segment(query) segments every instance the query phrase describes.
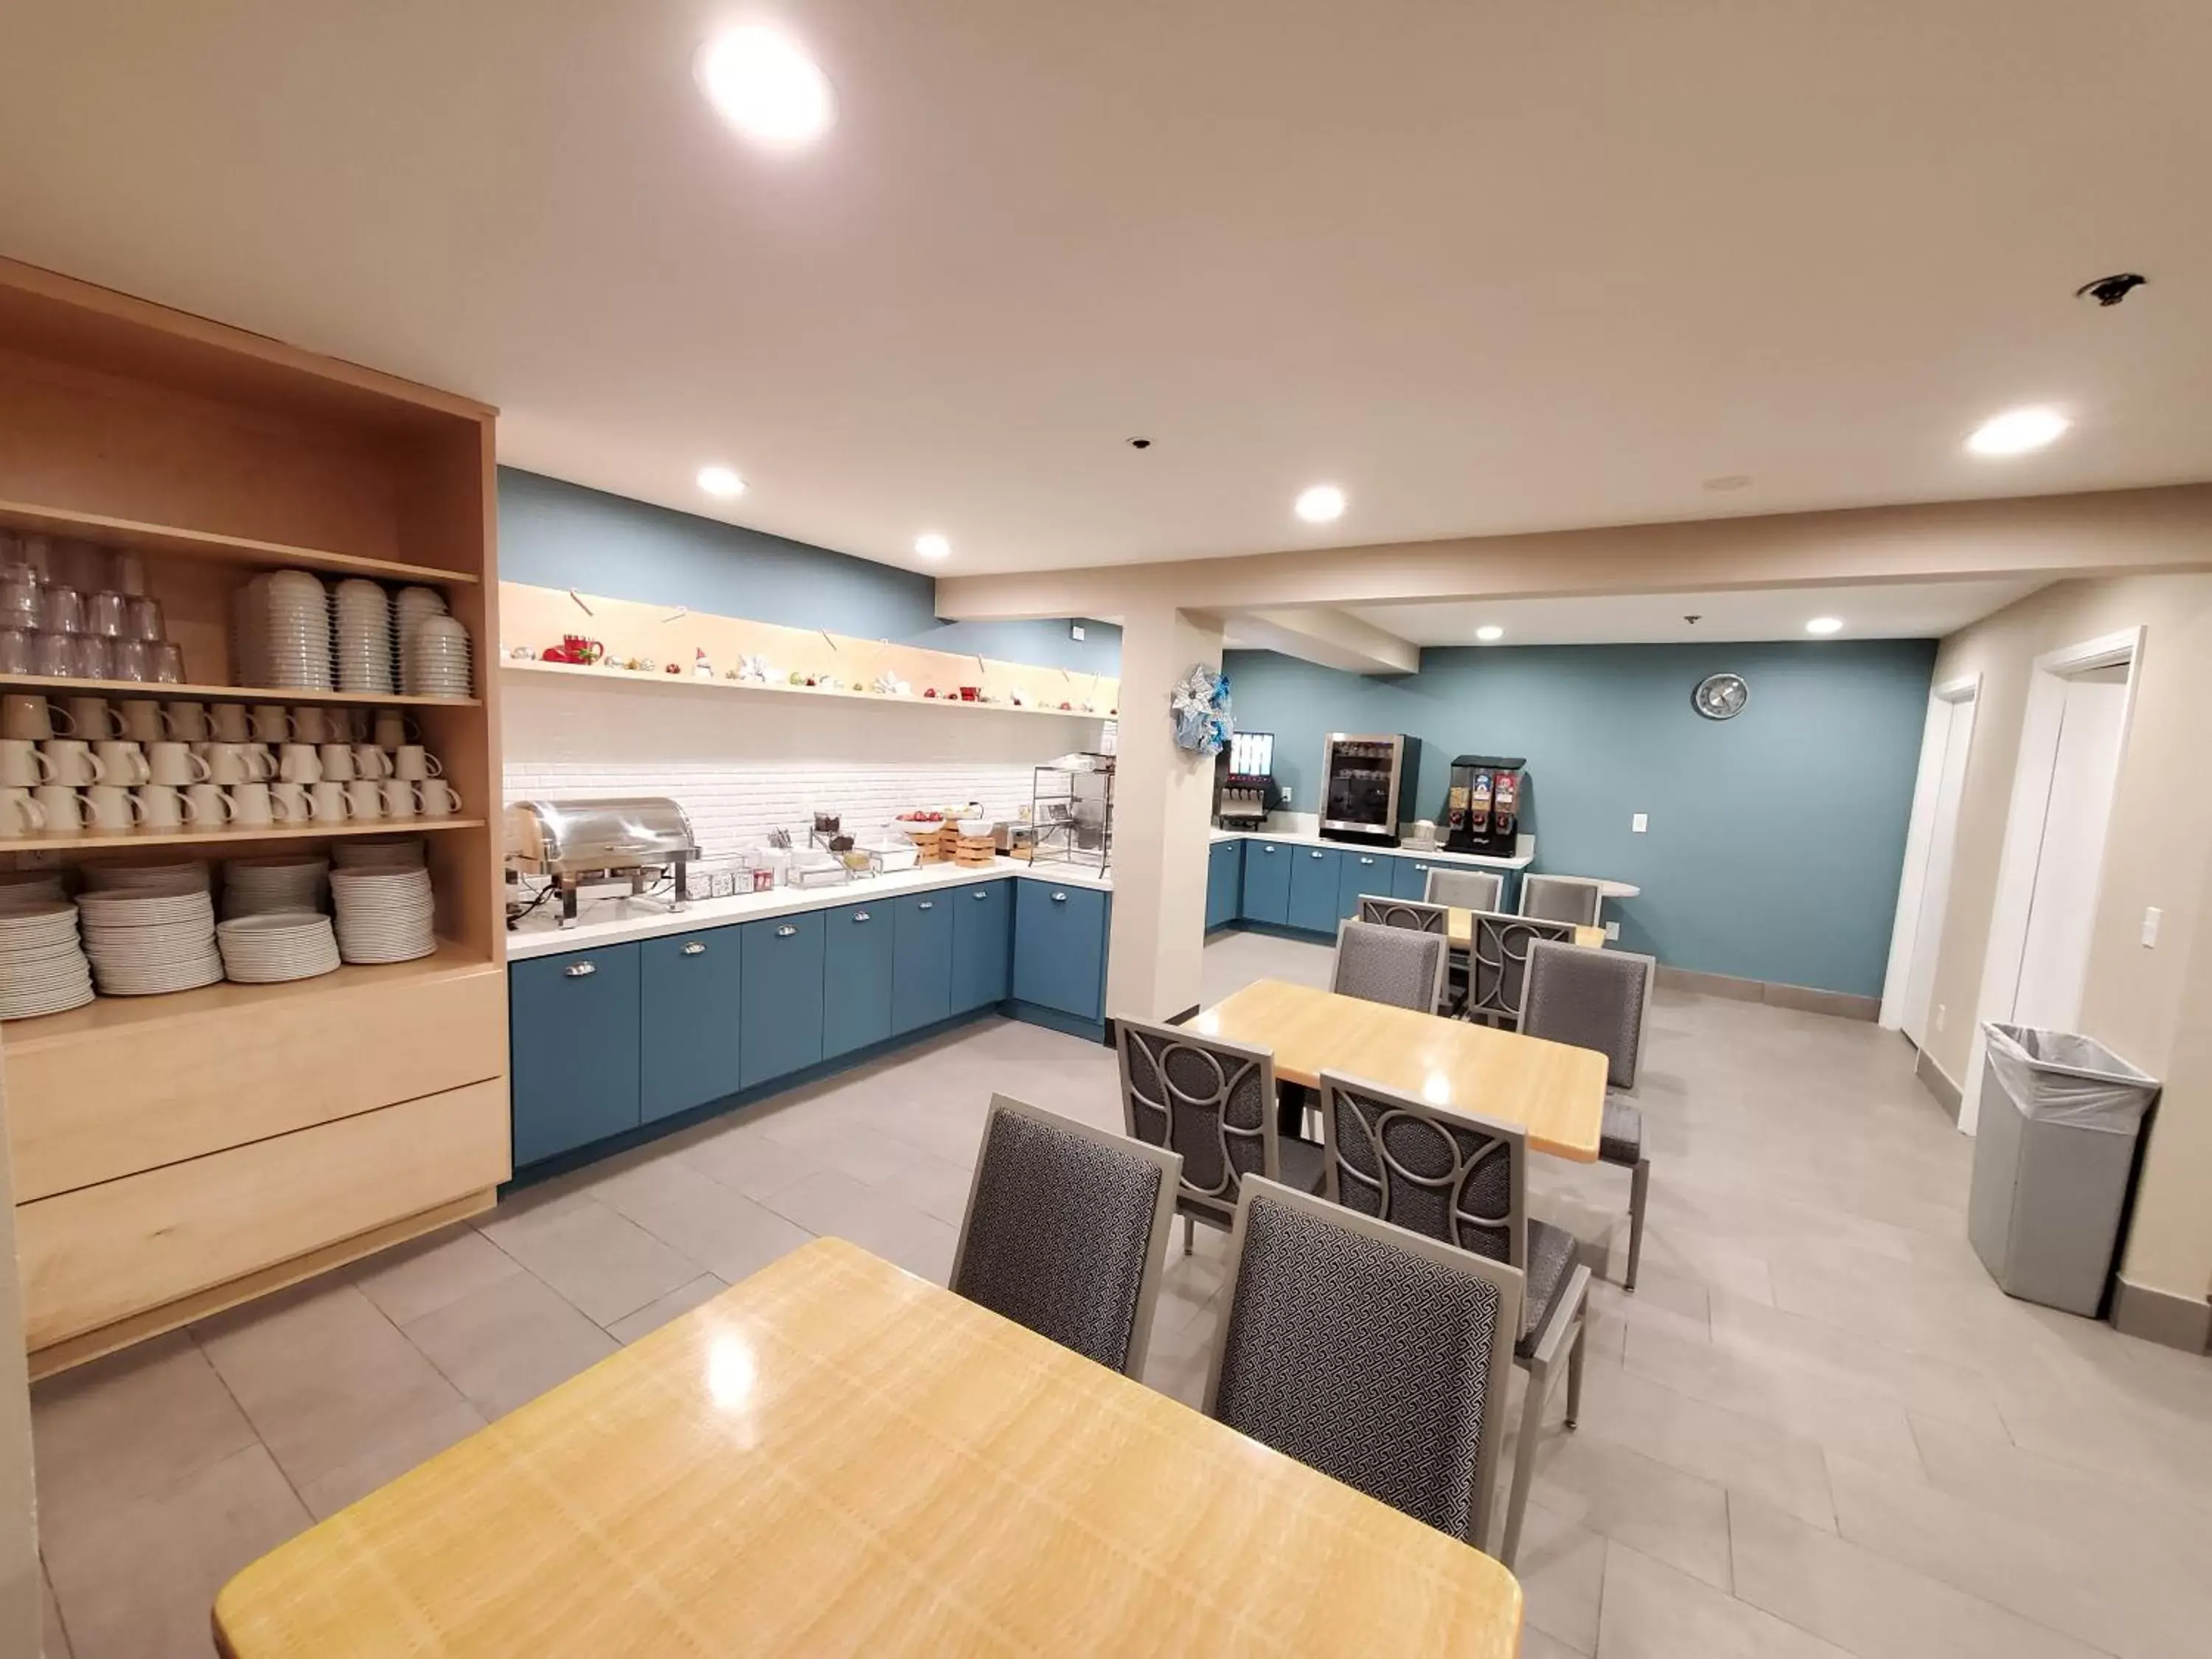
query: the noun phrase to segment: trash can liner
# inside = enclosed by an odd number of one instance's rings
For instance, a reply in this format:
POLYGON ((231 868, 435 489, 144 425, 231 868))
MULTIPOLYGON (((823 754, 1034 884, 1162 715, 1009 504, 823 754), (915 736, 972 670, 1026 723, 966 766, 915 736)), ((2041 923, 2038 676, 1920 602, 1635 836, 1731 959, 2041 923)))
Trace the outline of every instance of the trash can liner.
POLYGON ((2025 1115, 2034 1121, 2108 1133, 2134 1133, 2158 1090, 2157 1082, 2093 1039, 2072 1033, 1985 1022, 1986 1063, 2025 1115))

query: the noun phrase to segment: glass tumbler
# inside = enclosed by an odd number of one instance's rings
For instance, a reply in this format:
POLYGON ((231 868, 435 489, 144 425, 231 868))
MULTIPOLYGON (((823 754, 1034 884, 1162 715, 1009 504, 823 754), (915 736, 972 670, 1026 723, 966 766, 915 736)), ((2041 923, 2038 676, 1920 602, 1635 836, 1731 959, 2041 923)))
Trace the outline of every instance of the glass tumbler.
POLYGON ((36 666, 36 635, 28 629, 14 627, 0 627, 0 675, 20 676, 34 674, 40 672, 36 666))
POLYGON ((41 589, 35 572, 29 565, 19 564, 8 567, 0 575, 0 625, 29 629, 40 626, 42 612, 41 589))
POLYGON ((158 599, 141 595, 131 597, 128 601, 125 637, 151 643, 161 641, 166 636, 161 604, 158 599))
POLYGON ((162 642, 154 646, 155 658, 154 681, 162 684, 186 684, 180 647, 173 642, 162 642))
MULTIPOLYGON (((125 638, 107 642, 109 678, 115 680, 143 683, 153 681, 155 671, 155 654, 159 646, 141 640, 125 638)), ((0 652, 4 652, 4 644, 0 644, 0 652)))
POLYGON ((65 586, 50 586, 42 590, 40 625, 48 633, 60 635, 79 635, 85 631, 84 609, 82 596, 76 589, 65 586))
POLYGON ((80 634, 67 636, 70 647, 70 674, 76 678, 88 679, 105 679, 109 678, 109 655, 106 641, 96 635, 80 634))
POLYGON ((61 634, 40 632, 33 636, 33 672, 40 676, 52 678, 68 678, 73 672, 71 641, 75 636, 61 634))
POLYGON ((110 554, 107 585, 120 593, 135 598, 144 596, 148 592, 146 567, 142 556, 130 550, 118 550, 110 554))
POLYGON ((126 637, 127 603, 125 594, 112 591, 99 591, 84 596, 86 623, 85 632, 109 640, 126 637))

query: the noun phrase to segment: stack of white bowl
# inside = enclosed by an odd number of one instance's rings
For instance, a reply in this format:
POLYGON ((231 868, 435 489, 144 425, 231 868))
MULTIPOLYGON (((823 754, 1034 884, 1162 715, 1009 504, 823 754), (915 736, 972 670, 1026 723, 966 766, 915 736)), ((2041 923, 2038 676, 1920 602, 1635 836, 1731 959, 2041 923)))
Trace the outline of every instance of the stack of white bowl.
POLYGON ((383 868, 422 868, 426 863, 427 842, 420 836, 350 840, 334 842, 331 849, 332 860, 340 869, 368 867, 383 868))
POLYGON ((230 980, 243 983, 277 983, 316 976, 337 970, 342 962, 330 919, 314 911, 292 910, 234 916, 218 924, 216 931, 224 973, 230 980))
POLYGON ((331 601, 323 583, 309 572, 283 570, 256 576, 248 583, 239 616, 240 663, 249 683, 288 689, 333 690, 331 601))
POLYGON ((330 860, 319 855, 228 860, 224 866, 222 914, 230 918, 285 912, 322 910, 326 898, 330 860))
POLYGON ((222 981, 225 971, 216 946, 213 904, 204 888, 176 891, 142 886, 86 891, 76 902, 86 947, 100 992, 117 995, 155 994, 190 989, 222 981))
POLYGON ((76 908, 58 897, 32 902, 17 897, 28 890, 18 887, 9 890, 9 901, 0 910, 0 1020, 30 1018, 78 1007, 94 1000, 89 966, 80 944, 76 908))
POLYGON ((415 628, 426 617, 447 614, 447 601, 434 589, 420 586, 410 586, 399 589, 391 599, 395 683, 404 689, 407 678, 406 663, 415 628))
POLYGON ((337 689, 350 692, 390 694, 395 690, 392 676, 392 609, 385 590, 374 581, 355 577, 337 583, 331 599, 336 656, 337 689))
POLYGON ((408 638, 404 690, 409 695, 432 697, 466 698, 471 692, 471 639, 465 625, 450 616, 433 614, 417 621, 408 638))
POLYGON ((437 949, 434 930, 434 901, 429 874, 423 867, 384 867, 357 866, 332 871, 331 878, 338 945, 344 962, 358 963, 403 962, 429 955, 437 949))

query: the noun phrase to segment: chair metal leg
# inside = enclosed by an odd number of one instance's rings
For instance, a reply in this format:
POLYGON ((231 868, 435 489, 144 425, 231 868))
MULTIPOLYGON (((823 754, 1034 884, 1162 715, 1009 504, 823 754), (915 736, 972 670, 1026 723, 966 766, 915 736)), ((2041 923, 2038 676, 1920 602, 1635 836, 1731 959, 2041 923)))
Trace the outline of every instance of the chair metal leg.
POLYGON ((1187 1214, 1182 1217, 1184 1242, 1182 1253, 1188 1255, 1192 1254, 1194 1247, 1194 1220, 1190 1215, 1187 1214))
POLYGON ((1549 1366, 1538 1361, 1529 1366, 1516 1452, 1515 1466, 1509 1493, 1507 1516, 1499 1560, 1510 1569, 1514 1565, 1528 1492, 1532 1484, 1536 1443, 1550 1382, 1549 1366))
POLYGON ((1577 1426, 1583 1376, 1588 1326, 1587 1312, 1578 1322, 1576 1337, 1569 1355, 1566 1407, 1565 1425, 1571 1431, 1577 1426))
POLYGON ((1639 1158, 1632 1174, 1630 1205, 1631 1237, 1624 1290, 1632 1293, 1636 1288, 1644 1235, 1650 1164, 1648 1156, 1639 1158))

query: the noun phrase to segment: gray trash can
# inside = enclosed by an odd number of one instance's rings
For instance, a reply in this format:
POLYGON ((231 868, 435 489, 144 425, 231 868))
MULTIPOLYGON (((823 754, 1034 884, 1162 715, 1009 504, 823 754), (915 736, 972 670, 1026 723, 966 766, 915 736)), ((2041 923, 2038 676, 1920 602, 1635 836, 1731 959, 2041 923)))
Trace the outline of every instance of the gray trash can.
POLYGON ((2094 1040, 2074 1034, 1986 1022, 1987 1053, 1978 1124, 1968 1217, 1969 1240, 2000 1287, 2012 1296, 2089 1317, 2097 1315, 2111 1273, 2142 1119, 2160 1085, 2094 1040))

